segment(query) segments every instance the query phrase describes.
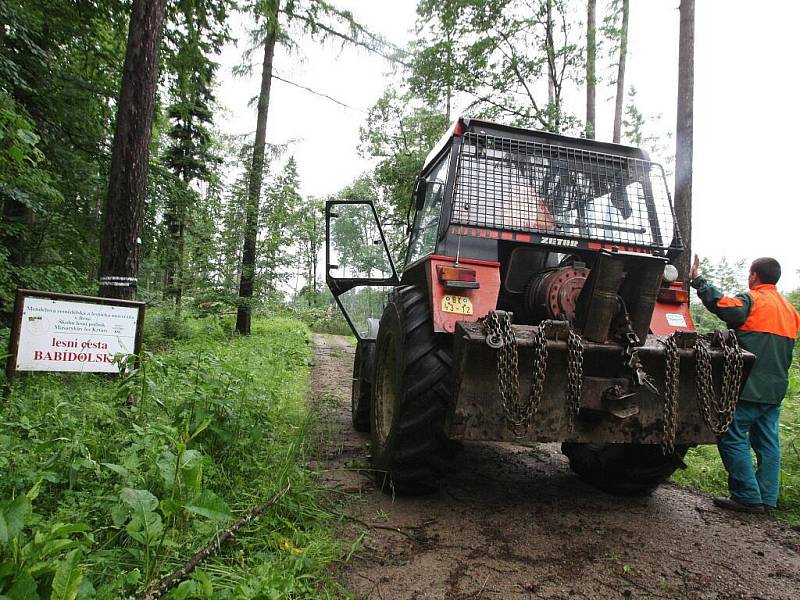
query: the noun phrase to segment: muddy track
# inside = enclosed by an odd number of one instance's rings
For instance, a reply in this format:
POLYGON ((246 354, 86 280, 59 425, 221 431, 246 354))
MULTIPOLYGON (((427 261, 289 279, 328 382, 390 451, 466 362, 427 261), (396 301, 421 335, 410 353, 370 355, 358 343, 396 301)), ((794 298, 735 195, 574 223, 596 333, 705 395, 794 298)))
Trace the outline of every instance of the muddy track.
POLYGON ((573 476, 557 445, 518 446, 495 443, 467 444, 439 493, 431 496, 393 498, 377 491, 368 474, 368 435, 354 432, 350 425, 350 394, 353 348, 344 337, 315 335, 312 379, 314 409, 322 412, 320 472, 327 489, 348 518, 339 535, 348 546, 363 536, 348 562, 336 574, 356 598, 388 599, 547 598, 674 598, 698 599, 745 598, 800 599, 800 534, 762 516, 736 515, 714 509, 708 496, 670 485, 663 486, 649 499, 616 498, 597 491, 573 476))

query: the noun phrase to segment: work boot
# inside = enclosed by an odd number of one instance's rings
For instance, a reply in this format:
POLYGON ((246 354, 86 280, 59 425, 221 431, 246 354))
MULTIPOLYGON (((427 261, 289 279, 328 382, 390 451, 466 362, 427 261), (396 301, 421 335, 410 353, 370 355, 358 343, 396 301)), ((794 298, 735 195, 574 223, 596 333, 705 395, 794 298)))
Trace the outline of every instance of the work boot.
POLYGON ((739 512, 760 514, 765 512, 764 506, 761 504, 744 504, 736 501, 730 498, 722 497, 713 497, 713 504, 717 507, 728 510, 739 512))

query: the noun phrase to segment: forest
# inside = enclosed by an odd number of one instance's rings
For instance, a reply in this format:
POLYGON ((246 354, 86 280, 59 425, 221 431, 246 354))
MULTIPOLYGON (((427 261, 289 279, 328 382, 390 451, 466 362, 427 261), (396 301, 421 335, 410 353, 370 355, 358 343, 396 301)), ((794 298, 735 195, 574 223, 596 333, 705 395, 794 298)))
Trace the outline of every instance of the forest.
MULTIPOLYGON (((64 375, 21 377, 0 412, 0 598, 296 598, 347 597, 329 567, 349 560, 355 549, 336 542, 332 527, 343 519, 336 504, 325 501, 310 464, 319 417, 305 409, 312 332, 351 334, 324 282, 324 200, 372 200, 381 218, 395 264, 404 264, 407 221, 415 181, 428 152, 459 114, 567 135, 595 138, 599 102, 608 104, 613 142, 642 147, 665 167, 669 181, 687 167, 680 149, 686 138, 665 136, 658 115, 646 114, 637 104, 637 89, 648 84, 626 76, 631 0, 418 0, 412 41, 400 48, 333 0, 0 0, 0 344, 7 345, 17 288, 142 300, 148 305, 141 364, 115 379, 64 375), (271 137, 269 114, 278 47, 293 52, 308 44, 379 57, 388 72, 385 90, 367 109, 354 153, 366 169, 348 185, 319 197, 304 194, 292 143, 271 137), (247 136, 223 134, 219 89, 222 50, 240 41, 246 47, 235 76, 259 79, 256 118, 247 136), (276 507, 237 539, 235 550, 223 551, 171 585, 158 586, 218 533, 257 506, 276 507)), ((793 407, 786 422, 785 518, 796 521, 800 512, 800 417, 793 407)), ((704 449, 680 482, 716 492, 725 482, 718 459, 704 449)), ((729 292, 741 290, 743 264, 704 264, 729 292)), ((381 311, 380 294, 368 291, 354 300, 359 310, 381 311)), ((349 261, 374 267, 373 249, 353 248, 349 261)), ((720 325, 694 305, 696 320, 704 331, 720 325)), ((791 395, 800 383, 795 367, 791 395)))
POLYGON ((111 199, 123 193, 113 163, 117 110, 127 45, 130 2, 59 2, 55 15, 50 2, 4 2, 1 17, 5 25, 0 61, 2 228, 0 235, 0 314, 8 325, 15 287, 95 294, 102 276, 128 276, 137 280, 128 293, 155 306, 192 311, 248 310, 271 302, 317 308, 328 305, 321 281, 322 198, 303 197, 291 145, 271 140, 267 132, 271 71, 263 67, 255 135, 233 138, 220 132, 216 93, 219 53, 236 33, 249 39, 241 70, 255 76, 253 62, 270 66, 275 45, 289 47, 306 41, 377 53, 394 73, 385 92, 370 109, 361 127, 359 153, 371 167, 342 190, 330 190, 330 197, 374 200, 390 236, 396 262, 402 262, 404 229, 413 184, 424 157, 459 110, 466 114, 568 134, 593 136, 595 83, 614 93, 613 140, 645 146, 669 160, 636 104, 635 83, 624 81, 628 1, 616 0, 605 6, 587 39, 580 2, 527 3, 420 2, 417 8, 419 28, 410 48, 399 49, 361 25, 353 14, 322 1, 295 2, 188 0, 160 3, 163 33, 158 50, 158 70, 152 74, 152 128, 139 152, 146 166, 141 186, 120 210, 111 199), (128 246, 102 246, 116 234, 125 234, 128 246), (233 15, 245 17, 246 31, 232 30, 233 15), (585 115, 578 94, 584 80, 588 80, 585 115), (487 34, 502 44, 486 44, 487 34))

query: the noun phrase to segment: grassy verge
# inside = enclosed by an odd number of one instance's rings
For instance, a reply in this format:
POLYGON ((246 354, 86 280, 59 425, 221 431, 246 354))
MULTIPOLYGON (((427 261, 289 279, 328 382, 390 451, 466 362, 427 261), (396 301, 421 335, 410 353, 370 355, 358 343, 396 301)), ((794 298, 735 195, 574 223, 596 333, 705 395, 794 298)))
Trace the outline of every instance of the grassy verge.
MULTIPOLYGON (((781 489, 776 517, 793 524, 800 524, 800 368, 795 367, 790 374, 790 389, 784 402, 781 418, 781 438, 782 454, 781 489)), ((716 446, 703 446, 689 450, 686 460, 689 469, 676 472, 673 478, 675 482, 718 495, 728 495, 727 476, 716 446)))
POLYGON ((305 398, 310 354, 308 328, 294 319, 258 319, 249 338, 229 337, 220 321, 193 324, 191 339, 163 345, 170 350, 145 357, 140 368, 122 380, 91 376, 43 375, 20 377, 13 395, 0 409, 0 594, 12 598, 133 598, 140 595, 150 582, 174 570, 236 519, 289 486, 289 491, 262 517, 244 529, 219 554, 203 562, 190 579, 171 591, 169 598, 320 598, 342 595, 336 583, 328 577, 326 567, 340 552, 329 530, 330 515, 322 508, 313 476, 305 466, 310 452, 305 398))

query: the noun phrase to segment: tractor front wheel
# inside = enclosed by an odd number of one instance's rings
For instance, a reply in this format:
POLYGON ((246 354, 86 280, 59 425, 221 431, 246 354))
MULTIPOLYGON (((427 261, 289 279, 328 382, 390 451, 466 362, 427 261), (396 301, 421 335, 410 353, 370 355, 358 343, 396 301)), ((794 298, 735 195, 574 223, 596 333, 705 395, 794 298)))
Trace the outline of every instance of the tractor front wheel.
POLYGON ((390 296, 380 322, 375 348, 375 365, 372 389, 371 436, 372 461, 378 485, 385 491, 413 494, 432 492, 437 489, 448 446, 444 430, 446 413, 451 394, 451 339, 434 333, 427 295, 418 286, 404 286, 395 289, 390 296))
POLYGON ((351 406, 352 425, 355 430, 361 432, 368 432, 370 428, 370 411, 372 378, 374 363, 375 340, 360 340, 357 345, 354 360, 352 383, 351 406))
POLYGON ((683 466, 683 458, 688 450, 688 446, 676 446, 674 454, 664 455, 659 445, 645 444, 592 444, 563 442, 561 451, 568 457, 571 469, 586 482, 610 494, 624 496, 642 496, 651 494, 659 485, 667 480, 676 469, 683 466))

